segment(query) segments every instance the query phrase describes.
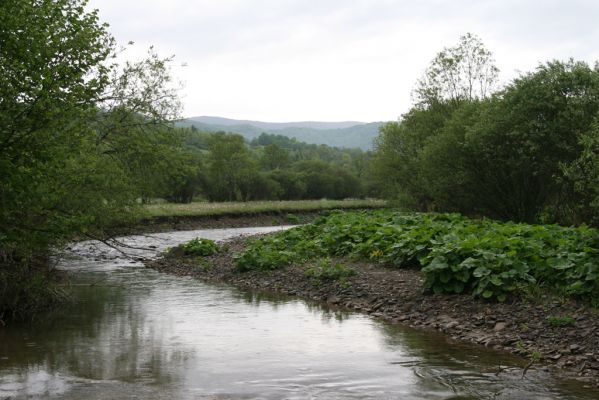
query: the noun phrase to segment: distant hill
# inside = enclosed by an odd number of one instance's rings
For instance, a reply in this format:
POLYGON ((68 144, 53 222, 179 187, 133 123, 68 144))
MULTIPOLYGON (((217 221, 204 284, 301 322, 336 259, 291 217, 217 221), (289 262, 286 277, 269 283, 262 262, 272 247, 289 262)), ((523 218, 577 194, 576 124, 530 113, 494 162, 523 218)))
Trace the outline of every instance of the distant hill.
POLYGON ((378 131, 383 122, 366 123, 354 121, 332 122, 320 122, 314 121, 279 123, 230 119, 218 117, 201 116, 189 118, 179 122, 178 126, 190 127, 195 126, 198 130, 211 132, 222 131, 237 133, 242 135, 249 141, 257 137, 263 132, 295 138, 299 141, 316 144, 325 144, 330 146, 348 148, 360 148, 364 150, 370 150, 373 146, 373 139, 378 135, 378 131))

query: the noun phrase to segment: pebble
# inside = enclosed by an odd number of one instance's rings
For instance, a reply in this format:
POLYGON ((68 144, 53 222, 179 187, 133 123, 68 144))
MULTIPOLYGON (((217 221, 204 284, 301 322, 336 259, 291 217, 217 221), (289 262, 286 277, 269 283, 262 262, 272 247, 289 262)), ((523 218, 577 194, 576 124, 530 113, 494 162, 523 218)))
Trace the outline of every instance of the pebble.
POLYGON ((494 327, 494 331, 500 331, 504 330, 507 326, 507 323, 503 322, 497 322, 494 327))
MULTIPOLYGON (((309 295, 339 306, 370 313, 384 319, 413 326, 426 327, 450 333, 452 337, 489 346, 498 347, 526 358, 530 357, 531 351, 539 351, 543 356, 543 362, 566 368, 567 372, 589 375, 595 379, 599 378, 599 320, 592 310, 581 309, 575 304, 552 304, 548 306, 531 303, 495 304, 474 299, 470 296, 422 294, 422 288, 414 272, 394 271, 380 267, 369 266, 351 280, 349 286, 340 287, 336 282, 328 283, 317 286, 304 278, 303 271, 298 266, 269 272, 278 282, 269 288, 292 293, 305 298, 309 295), (549 315, 569 315, 576 319, 578 327, 551 327, 546 323, 549 315)), ((234 285, 256 290, 265 289, 264 273, 250 273, 240 274, 233 271, 230 255, 220 254, 213 260, 216 267, 209 271, 203 270, 193 274, 199 278, 227 282, 234 285)), ((184 274, 191 268, 181 260, 175 264, 171 262, 158 268, 162 270, 184 274)), ((231 243, 231 250, 238 251, 242 248, 239 243, 231 243)))

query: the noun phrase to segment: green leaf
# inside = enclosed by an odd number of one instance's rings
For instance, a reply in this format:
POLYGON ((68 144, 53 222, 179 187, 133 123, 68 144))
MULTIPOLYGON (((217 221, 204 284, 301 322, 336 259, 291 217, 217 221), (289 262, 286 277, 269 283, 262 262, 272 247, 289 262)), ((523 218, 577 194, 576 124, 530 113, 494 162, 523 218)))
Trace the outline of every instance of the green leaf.
POLYGON ((477 278, 481 278, 481 277, 489 275, 491 272, 492 271, 485 267, 483 267, 482 266, 477 268, 473 271, 473 276, 477 278))

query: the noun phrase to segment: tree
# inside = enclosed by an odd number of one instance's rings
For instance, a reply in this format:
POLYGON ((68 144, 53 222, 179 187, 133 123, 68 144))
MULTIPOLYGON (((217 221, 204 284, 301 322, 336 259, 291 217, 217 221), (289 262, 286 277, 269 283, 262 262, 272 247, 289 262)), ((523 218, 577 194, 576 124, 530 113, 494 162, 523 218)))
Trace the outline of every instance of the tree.
POLYGON ((302 178, 302 174, 298 172, 288 169, 281 169, 270 172, 269 178, 277 183, 280 189, 277 197, 282 200, 296 200, 304 198, 306 190, 306 185, 302 178))
POLYGON ((248 200, 249 187, 251 186, 251 177, 257 174, 257 170, 254 162, 242 136, 234 134, 216 133, 210 138, 209 147, 209 154, 207 158, 208 174, 206 192, 211 200, 216 201, 243 201, 248 200))
POLYGON ((421 172, 421 155, 427 143, 440 132, 451 117, 457 106, 443 102, 435 102, 426 109, 415 107, 402 116, 401 121, 387 123, 381 127, 379 135, 375 140, 375 147, 372 164, 373 174, 380 188, 380 192, 387 197, 399 199, 402 204, 407 207, 420 210, 428 210, 431 206, 433 201, 429 193, 429 188, 421 172))
POLYGON ((288 166, 290 162, 288 152, 282 148, 278 145, 273 143, 274 144, 269 144, 264 147, 260 162, 263 168, 267 170, 274 170, 284 168, 288 166))
POLYGON ((304 197, 308 199, 319 199, 324 198, 337 199, 341 199, 349 197, 362 197, 362 191, 361 184, 357 178, 343 169, 332 165, 320 160, 310 160, 297 163, 294 168, 300 175, 301 179, 305 185, 304 197))
MULTIPOLYGON (((64 209, 62 200, 72 194, 59 191, 70 188, 69 178, 78 178, 62 175, 74 164, 80 164, 83 169, 96 164, 96 155, 91 154, 93 130, 87 122, 97 113, 96 103, 109 84, 108 69, 103 64, 112 52, 114 44, 104 25, 98 24, 96 12, 85 13, 83 1, 45 1, 27 2, 8 0, 0 4, 0 109, 0 164, 2 180, 0 195, 3 210, 0 230, 4 233, 0 245, 4 253, 13 249, 32 251, 45 247, 57 238, 67 236, 76 225, 85 224, 78 210, 64 209), (46 232, 39 232, 41 225, 46 232)), ((97 208, 104 208, 99 198, 97 208)))
POLYGON ((526 222, 547 221, 569 223, 592 222, 595 202, 595 159, 592 155, 597 148, 594 122, 599 110, 599 69, 571 60, 567 62, 551 62, 541 65, 534 72, 521 76, 491 98, 484 100, 466 100, 456 103, 445 101, 433 103, 427 108, 415 107, 403 117, 402 122, 385 124, 377 141, 374 164, 380 185, 387 188, 389 197, 401 200, 403 205, 423 210, 452 211, 526 222))
POLYGON ((561 164, 563 175, 559 182, 564 185, 570 195, 569 201, 564 205, 567 207, 566 212, 567 222, 578 224, 585 222, 597 226, 599 225, 599 115, 597 115, 590 131, 580 136, 580 143, 582 147, 582 151, 576 159, 568 163, 561 164))
POLYGON ((476 189, 485 202, 480 205, 480 212, 494 217, 529 222, 537 221, 541 213, 548 213, 551 219, 563 219, 563 212, 559 209, 569 203, 570 191, 562 182, 562 165, 576 160, 583 150, 581 139, 592 130, 593 122, 599 110, 599 69, 590 67, 585 63, 571 60, 567 62, 554 61, 539 66, 535 72, 527 74, 515 80, 494 100, 468 132, 467 140, 476 153, 470 170, 477 183, 476 189))
MULTIPOLYGON (((447 138, 438 138, 447 123, 462 106, 475 103, 489 96, 497 78, 498 70, 494 63, 491 52, 485 48, 480 38, 469 33, 460 38, 458 45, 444 49, 438 53, 417 83, 412 95, 416 103, 412 109, 402 116, 399 122, 391 122, 382 126, 375 142, 372 173, 380 188, 380 193, 398 199, 404 206, 421 210, 437 209, 439 206, 438 189, 431 185, 430 179, 444 179, 450 175, 437 174, 437 168, 424 170, 426 163, 430 166, 431 154, 430 144, 447 138), (429 161, 425 161, 422 157, 427 157, 429 161)), ((452 186, 445 180, 444 185, 452 186)), ((438 152, 434 157, 439 158, 438 152)))
POLYGON ((129 172, 127 161, 118 155, 127 141, 129 155, 134 147, 126 140, 116 140, 115 132, 135 137, 127 128, 132 120, 137 127, 151 123, 155 126, 164 124, 165 118, 176 113, 175 92, 168 88, 167 67, 168 60, 153 56, 139 63, 127 63, 122 70, 111 61, 116 49, 114 40, 107 30, 107 25, 98 22, 97 11, 86 12, 86 0, 3 0, 0 4, 0 276, 0 317, 19 309, 27 313, 50 300, 39 295, 44 287, 35 276, 40 268, 34 268, 52 246, 58 246, 75 236, 104 235, 109 228, 134 216, 136 197, 135 180, 129 172), (24 288, 41 288, 34 293, 24 288))
POLYGON ((492 53, 486 49, 482 41, 478 36, 468 33, 460 37, 459 42, 455 47, 445 48, 439 52, 418 82, 413 94, 414 100, 418 106, 427 107, 434 103, 445 100, 454 103, 484 99, 490 95, 497 80, 499 70, 494 64, 492 53))

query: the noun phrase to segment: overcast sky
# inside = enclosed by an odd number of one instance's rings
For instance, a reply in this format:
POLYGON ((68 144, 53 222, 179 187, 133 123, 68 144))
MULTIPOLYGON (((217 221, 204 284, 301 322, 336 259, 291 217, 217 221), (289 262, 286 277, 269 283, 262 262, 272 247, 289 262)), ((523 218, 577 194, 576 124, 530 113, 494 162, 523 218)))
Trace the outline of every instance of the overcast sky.
POLYGON ((268 121, 320 120, 325 121, 356 120, 368 122, 396 119, 411 106, 410 93, 416 81, 435 55, 445 47, 455 45, 462 34, 470 32, 479 36, 494 55, 502 81, 506 82, 523 72, 532 71, 539 63, 554 59, 566 60, 571 57, 593 63, 599 58, 599 0, 501 0, 493 1, 471 0, 116 0, 90 0, 90 6, 100 10, 100 19, 110 24, 110 30, 120 43, 135 42, 131 55, 143 55, 149 45, 154 45, 160 55, 176 55, 172 73, 186 85, 181 93, 185 116, 208 115, 268 121))

